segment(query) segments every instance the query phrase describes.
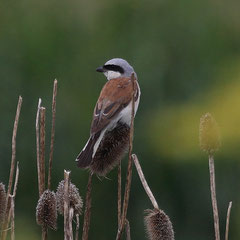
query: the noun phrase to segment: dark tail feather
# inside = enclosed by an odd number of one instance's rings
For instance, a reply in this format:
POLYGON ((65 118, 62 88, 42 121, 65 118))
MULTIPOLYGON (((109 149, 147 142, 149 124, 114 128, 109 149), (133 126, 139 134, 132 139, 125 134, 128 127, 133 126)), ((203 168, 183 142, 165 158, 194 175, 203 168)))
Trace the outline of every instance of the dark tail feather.
POLYGON ((84 168, 88 167, 91 163, 92 162, 92 158, 94 146, 99 136, 99 134, 94 134, 96 135, 91 136, 88 141, 87 145, 85 147, 80 153, 77 157, 76 162, 77 160, 77 166, 80 168, 84 168))

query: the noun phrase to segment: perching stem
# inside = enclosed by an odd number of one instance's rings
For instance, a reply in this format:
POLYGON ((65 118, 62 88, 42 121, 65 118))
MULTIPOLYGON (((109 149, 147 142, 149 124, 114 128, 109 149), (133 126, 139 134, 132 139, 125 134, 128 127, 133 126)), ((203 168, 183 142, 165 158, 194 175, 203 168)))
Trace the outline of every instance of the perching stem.
POLYGON ((136 155, 134 153, 133 156, 133 160, 138 173, 140 179, 145 190, 145 191, 147 194, 150 200, 151 201, 154 208, 159 209, 157 202, 147 182, 144 175, 138 159, 136 155))
POLYGON ((126 181, 124 198, 123 203, 123 207, 121 219, 121 224, 119 228, 118 226, 118 230, 116 240, 120 240, 125 224, 127 213, 128 206, 130 193, 131 184, 132 176, 132 157, 133 141, 134 125, 135 105, 135 82, 136 80, 133 72, 131 76, 132 90, 132 103, 131 122, 130 128, 129 145, 129 150, 128 161, 127 174, 126 181))
POLYGON ((93 172, 92 174, 90 171, 89 176, 87 187, 86 199, 84 217, 83 229, 82 240, 88 240, 88 235, 90 226, 91 208, 91 196, 92 184, 92 180, 93 172))

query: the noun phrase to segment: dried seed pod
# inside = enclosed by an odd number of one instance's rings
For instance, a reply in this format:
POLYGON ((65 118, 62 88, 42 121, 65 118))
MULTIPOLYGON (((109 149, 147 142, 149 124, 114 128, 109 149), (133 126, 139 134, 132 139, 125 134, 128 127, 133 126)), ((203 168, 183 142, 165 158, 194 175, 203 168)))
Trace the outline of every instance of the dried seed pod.
POLYGON ((215 120, 210 113, 207 113, 200 118, 199 136, 200 146, 202 150, 207 152, 208 154, 212 154, 218 150, 220 146, 220 138, 218 126, 215 120))
MULTIPOLYGON (((70 181, 69 190, 69 194, 70 208, 74 208, 74 212, 75 216, 76 214, 81 215, 82 211, 83 202, 81 196, 79 195, 79 191, 77 187, 73 184, 70 181)), ((62 216, 64 213, 64 180, 63 180, 59 183, 56 194, 57 202, 57 207, 58 211, 62 216)))
POLYGON ((145 211, 147 214, 145 217, 145 224, 148 237, 151 240, 174 240, 174 233, 173 229, 172 224, 168 216, 162 210, 158 209, 155 209, 151 210, 149 209, 145 211))
POLYGON ((3 222, 5 214, 6 206, 6 196, 5 185, 2 183, 0 183, 0 225, 3 222))
POLYGON ((40 225, 44 227, 48 227, 54 230, 58 229, 57 228, 57 209, 56 196, 54 192, 49 190, 45 190, 41 196, 38 202, 36 210, 36 220, 38 225, 40 225))

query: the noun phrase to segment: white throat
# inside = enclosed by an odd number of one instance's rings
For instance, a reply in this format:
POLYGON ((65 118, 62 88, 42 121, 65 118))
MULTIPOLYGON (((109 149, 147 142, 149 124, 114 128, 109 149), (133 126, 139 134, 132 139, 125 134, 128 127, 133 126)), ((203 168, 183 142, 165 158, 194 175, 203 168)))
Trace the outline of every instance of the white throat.
POLYGON ((108 80, 109 80, 120 77, 121 75, 121 73, 120 72, 112 71, 108 71, 104 72, 104 74, 108 80))

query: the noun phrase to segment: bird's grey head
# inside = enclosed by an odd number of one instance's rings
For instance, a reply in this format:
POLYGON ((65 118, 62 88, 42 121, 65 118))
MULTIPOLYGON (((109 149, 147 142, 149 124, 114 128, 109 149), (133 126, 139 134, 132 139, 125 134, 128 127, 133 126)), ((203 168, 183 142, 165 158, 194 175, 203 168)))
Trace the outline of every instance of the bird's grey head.
POLYGON ((120 77, 130 77, 132 73, 134 73, 136 77, 136 73, 134 71, 133 67, 125 60, 120 58, 113 58, 105 63, 104 65, 96 69, 97 72, 102 72, 107 78, 109 80, 120 77))

